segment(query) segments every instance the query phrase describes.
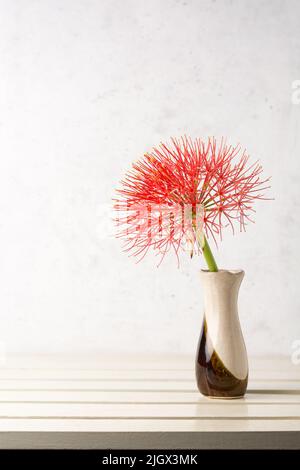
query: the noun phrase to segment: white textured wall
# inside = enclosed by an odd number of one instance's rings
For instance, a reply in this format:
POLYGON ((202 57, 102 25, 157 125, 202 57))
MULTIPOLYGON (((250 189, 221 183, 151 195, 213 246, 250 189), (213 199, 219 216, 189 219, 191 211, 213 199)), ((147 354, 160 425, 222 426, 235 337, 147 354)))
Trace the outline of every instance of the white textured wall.
POLYGON ((0 0, 0 339, 9 351, 83 351, 106 350, 194 352, 199 333, 202 307, 202 294, 197 273, 202 261, 184 259, 178 271, 174 257, 168 257, 158 270, 152 257, 137 265, 121 252, 120 242, 108 237, 103 226, 102 205, 110 202, 114 188, 131 161, 162 139, 185 133, 195 136, 225 135, 234 143, 240 141, 254 158, 261 158, 267 175, 273 175, 272 193, 277 200, 259 204, 256 222, 245 234, 227 237, 216 255, 220 266, 230 268, 244 268, 246 272, 240 299, 240 314, 249 353, 290 353, 293 341, 300 338, 299 264, 300 206, 299 194, 300 170, 300 104, 292 103, 292 82, 300 78, 300 2, 296 0, 213 1, 195 0, 0 0))

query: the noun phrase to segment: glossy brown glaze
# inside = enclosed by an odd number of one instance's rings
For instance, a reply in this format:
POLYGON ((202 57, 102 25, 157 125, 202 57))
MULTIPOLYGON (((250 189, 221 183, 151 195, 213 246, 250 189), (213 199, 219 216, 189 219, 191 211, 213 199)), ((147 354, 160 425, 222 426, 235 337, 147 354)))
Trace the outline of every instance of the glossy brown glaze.
POLYGON ((246 392, 248 380, 248 375, 243 381, 237 378, 226 368, 218 355, 213 348, 208 333, 205 318, 204 319, 198 345, 196 359, 196 376, 198 389, 203 395, 211 397, 230 398, 235 398, 242 397, 246 392))

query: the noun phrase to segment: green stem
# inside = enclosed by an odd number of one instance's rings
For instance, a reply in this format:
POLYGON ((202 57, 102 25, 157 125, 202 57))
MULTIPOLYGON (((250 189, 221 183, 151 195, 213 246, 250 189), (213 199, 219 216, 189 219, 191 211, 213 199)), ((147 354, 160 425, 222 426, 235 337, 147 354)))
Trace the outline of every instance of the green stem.
POLYGON ((195 232, 197 241, 199 246, 200 246, 202 252, 208 267, 209 271, 214 272, 218 272, 218 268, 208 242, 203 232, 202 232, 201 236, 197 231, 196 224, 193 218, 193 228, 195 232))
POLYGON ((215 260, 207 240, 205 236, 204 237, 204 238, 202 246, 202 252, 208 267, 209 271, 216 272, 218 271, 218 268, 215 260))

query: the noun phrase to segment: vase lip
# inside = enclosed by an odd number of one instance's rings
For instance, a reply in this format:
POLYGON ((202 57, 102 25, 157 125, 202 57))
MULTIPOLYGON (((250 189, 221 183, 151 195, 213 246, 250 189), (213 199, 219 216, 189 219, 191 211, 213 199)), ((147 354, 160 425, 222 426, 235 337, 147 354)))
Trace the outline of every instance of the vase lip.
POLYGON ((245 274, 244 270, 240 269, 227 269, 229 270, 223 269, 219 269, 218 271, 214 272, 215 271, 210 271, 207 269, 201 269, 200 273, 206 275, 214 276, 218 276, 226 274, 234 276, 243 275, 245 274))

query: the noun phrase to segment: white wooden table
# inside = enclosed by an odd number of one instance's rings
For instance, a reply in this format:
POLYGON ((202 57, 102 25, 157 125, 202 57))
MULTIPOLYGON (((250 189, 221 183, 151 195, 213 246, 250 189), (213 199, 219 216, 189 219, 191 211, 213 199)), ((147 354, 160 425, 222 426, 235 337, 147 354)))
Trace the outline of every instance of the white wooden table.
POLYGON ((300 365, 293 365, 289 359, 278 358, 250 360, 250 382, 246 399, 226 401, 206 399, 200 395, 196 388, 194 376, 194 357, 169 357, 153 356, 136 359, 127 356, 109 357, 101 355, 91 357, 9 357, 0 367, 0 448, 70 448, 93 449, 109 448, 134 449, 138 448, 243 449, 275 448, 288 449, 300 448, 300 365))

